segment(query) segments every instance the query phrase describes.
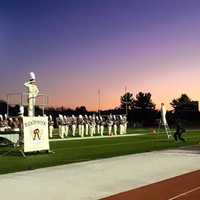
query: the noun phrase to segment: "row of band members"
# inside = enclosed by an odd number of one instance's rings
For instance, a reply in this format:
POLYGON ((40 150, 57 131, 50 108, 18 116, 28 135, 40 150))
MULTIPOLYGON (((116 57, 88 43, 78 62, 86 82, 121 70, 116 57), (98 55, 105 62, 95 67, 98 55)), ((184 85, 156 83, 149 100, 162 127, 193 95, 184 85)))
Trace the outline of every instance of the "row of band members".
POLYGON ((7 130, 10 131, 8 130, 16 131, 20 131, 20 130, 22 126, 21 119, 17 117, 13 118, 8 117, 6 113, 3 118, 2 114, 1 116, 0 114, 0 131, 3 132, 7 130))
MULTIPOLYGON (((56 119, 56 124, 55 124, 53 119, 51 115, 47 118, 49 119, 48 124, 49 122, 49 135, 51 139, 53 136, 53 130, 55 126, 57 126, 59 131, 58 130, 60 138, 64 138, 64 136, 70 136, 68 135, 75 136, 77 133, 77 128, 78 130, 78 135, 82 137, 87 136, 92 136, 96 134, 104 135, 104 127, 107 126, 108 128, 108 135, 117 135, 119 129, 119 134, 125 134, 127 130, 127 124, 128 124, 126 116, 118 115, 120 116, 110 115, 105 117, 99 116, 94 116, 96 115, 90 116, 84 115, 84 118, 81 114, 77 117, 73 116, 75 115, 70 116, 66 116, 60 115, 56 119), (70 133, 71 130, 71 135, 70 133)), ((8 117, 5 113, 4 118, 1 114, 0 117, 0 131, 3 131, 2 132, 7 130, 18 131, 22 128, 22 121, 20 117, 8 118, 8 117)))
MULTIPOLYGON (((127 130, 127 124, 128 124, 126 116, 119 115, 119 116, 114 115, 110 115, 105 117, 99 116, 94 116, 96 115, 91 116, 83 115, 85 116, 80 115, 76 118, 73 114, 71 117, 67 116, 59 115, 60 116, 56 118, 56 122, 59 130, 59 136, 62 138, 69 136, 69 135, 74 136, 76 135, 76 131, 78 128, 78 135, 82 137, 87 136, 93 136, 96 134, 104 135, 104 126, 108 127, 108 135, 126 134, 127 130), (71 134, 68 132, 71 131, 71 134)), ((51 116, 49 116, 49 134, 50 138, 54 136, 52 134, 53 132, 54 123, 51 116)))

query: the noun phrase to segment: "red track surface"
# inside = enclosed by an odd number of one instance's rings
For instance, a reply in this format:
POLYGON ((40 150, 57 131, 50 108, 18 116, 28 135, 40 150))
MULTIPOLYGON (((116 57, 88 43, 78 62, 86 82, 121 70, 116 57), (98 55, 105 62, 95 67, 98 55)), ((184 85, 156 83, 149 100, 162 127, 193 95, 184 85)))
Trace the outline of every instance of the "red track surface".
POLYGON ((156 183, 152 184, 139 188, 135 189, 106 198, 103 199, 106 200, 200 200, 200 170, 193 172, 179 176, 169 179, 156 183))

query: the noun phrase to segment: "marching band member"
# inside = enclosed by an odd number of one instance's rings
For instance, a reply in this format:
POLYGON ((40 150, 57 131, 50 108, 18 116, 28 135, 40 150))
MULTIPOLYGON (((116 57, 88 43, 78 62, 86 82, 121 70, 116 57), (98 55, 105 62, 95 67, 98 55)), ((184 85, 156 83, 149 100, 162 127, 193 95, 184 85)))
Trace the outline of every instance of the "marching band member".
POLYGON ((53 136, 54 122, 51 115, 50 114, 48 123, 49 127, 49 137, 52 138, 53 136))
POLYGON ((4 122, 3 117, 4 116, 0 115, 0 132, 4 132, 5 130, 4 122))
POLYGON ((62 138, 64 138, 65 127, 64 126, 64 119, 62 115, 60 113, 58 119, 57 117, 57 122, 59 130, 59 136, 62 138))
POLYGON ((127 124, 128 126, 127 116, 126 115, 123 117, 124 121, 124 134, 128 133, 127 132, 127 124))
POLYGON ((112 127, 113 125, 112 116, 110 113, 110 117, 109 115, 107 120, 108 130, 108 135, 111 136, 112 134, 112 127))
POLYGON ((117 123, 118 125, 117 121, 116 117, 117 116, 113 115, 113 129, 114 135, 117 135, 117 123))
POLYGON ((100 118, 100 133, 102 137, 104 132, 104 127, 105 123, 102 117, 103 116, 98 117, 100 118))
POLYGON ((89 130, 90 136, 93 136, 94 132, 93 131, 93 120, 91 114, 89 117, 89 130))
POLYGON ((10 128, 9 125, 8 117, 6 113, 4 116, 3 124, 4 123, 5 130, 10 128))
POLYGON ((89 134, 88 130, 89 132, 89 120, 87 115, 85 115, 85 120, 84 118, 85 124, 85 135, 88 136, 89 134))
POLYGON ((75 136, 76 132, 77 119, 76 118, 73 114, 71 120, 72 131, 72 135, 75 136))
POLYGON ((8 118, 8 127, 6 128, 13 130, 13 119, 12 118, 8 118))
POLYGON ((122 115, 120 115, 119 118, 119 123, 120 131, 120 135, 124 134, 124 121, 122 115))
POLYGON ((39 90, 37 86, 35 78, 35 75, 32 71, 30 74, 30 80, 25 83, 24 84, 25 87, 27 87, 28 97, 28 116, 35 116, 35 109, 36 97, 38 96, 39 92, 39 90))
POLYGON ((19 118, 13 118, 13 125, 12 130, 17 132, 20 131, 20 123, 18 119, 19 118))
POLYGON ((96 122, 95 113, 92 118, 92 123, 93 135, 97 134, 96 133, 96 122))
POLYGON ((96 116, 96 124, 97 130, 97 134, 100 134, 100 121, 98 116, 96 116))
POLYGON ((78 121, 79 135, 82 137, 84 137, 84 121, 82 115, 79 115, 78 121))
POLYGON ((67 116, 64 116, 64 124, 65 130, 64 134, 67 138, 69 131, 69 120, 67 116))

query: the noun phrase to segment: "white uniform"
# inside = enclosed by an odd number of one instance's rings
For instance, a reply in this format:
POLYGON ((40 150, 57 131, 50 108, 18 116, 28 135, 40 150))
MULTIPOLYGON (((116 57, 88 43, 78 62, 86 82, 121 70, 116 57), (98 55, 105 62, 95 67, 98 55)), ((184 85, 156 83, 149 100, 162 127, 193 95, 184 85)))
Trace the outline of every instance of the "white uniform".
POLYGON ((53 136, 54 123, 51 115, 49 117, 49 137, 52 138, 53 136))
POLYGON ((59 131, 59 136, 62 138, 64 138, 65 128, 64 123, 64 119, 62 115, 59 115, 58 122, 57 120, 59 131))
POLYGON ((78 121, 79 135, 82 137, 84 137, 84 121, 82 115, 79 115, 78 121))
POLYGON ((124 134, 128 133, 127 132, 127 127, 128 123, 127 118, 126 116, 123 117, 124 123, 124 134))
POLYGON ((113 123, 112 116, 111 114, 108 118, 107 122, 108 128, 108 135, 111 136, 112 134, 112 129, 113 123))
POLYGON ((118 116, 120 117, 119 122, 120 126, 119 124, 120 130, 120 135, 124 134, 125 130, 124 132, 124 121, 122 115, 118 116))
POLYGON ((4 132, 5 130, 5 128, 3 120, 3 116, 1 114, 0 116, 0 132, 4 132))
POLYGON ((64 128, 65 126, 64 130, 65 128, 64 134, 67 138, 69 131, 69 122, 68 117, 64 116, 64 128))
POLYGON ((104 127, 105 123, 102 117, 100 115, 100 133, 102 137, 104 133, 104 127))
POLYGON ((35 109, 36 97, 38 96, 39 92, 39 90, 37 86, 35 81, 35 77, 34 73, 30 73, 31 77, 31 80, 30 80, 23 85, 26 87, 27 87, 28 97, 28 116, 35 116, 35 109))
POLYGON ((93 136, 94 132, 93 131, 93 121, 92 116, 89 116, 89 132, 90 136, 93 136))
POLYGON ((117 135, 117 122, 115 114, 113 117, 113 129, 114 135, 117 135))
POLYGON ((89 122, 88 117, 89 116, 85 115, 85 120, 84 118, 85 124, 85 135, 88 136, 89 134, 89 122))
POLYGON ((96 122, 95 115, 93 115, 92 119, 92 123, 93 135, 97 134, 96 133, 96 122))
POLYGON ((100 121, 98 116, 96 116, 96 124, 97 130, 97 134, 100 134, 100 121))
POLYGON ((75 136, 76 134, 76 129, 77 121, 75 116, 73 115, 72 114, 71 122, 72 126, 71 124, 72 128, 72 135, 75 136))

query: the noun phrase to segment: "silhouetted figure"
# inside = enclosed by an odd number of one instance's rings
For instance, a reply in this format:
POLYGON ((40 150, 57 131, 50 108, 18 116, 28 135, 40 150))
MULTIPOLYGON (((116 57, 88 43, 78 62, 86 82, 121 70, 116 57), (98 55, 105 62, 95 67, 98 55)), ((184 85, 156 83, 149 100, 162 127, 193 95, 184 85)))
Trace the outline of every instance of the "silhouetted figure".
POLYGON ((183 128, 180 120, 177 120, 176 123, 176 132, 174 134, 174 138, 177 142, 178 140, 178 139, 184 142, 185 142, 185 140, 182 136, 183 133, 187 131, 183 128))

